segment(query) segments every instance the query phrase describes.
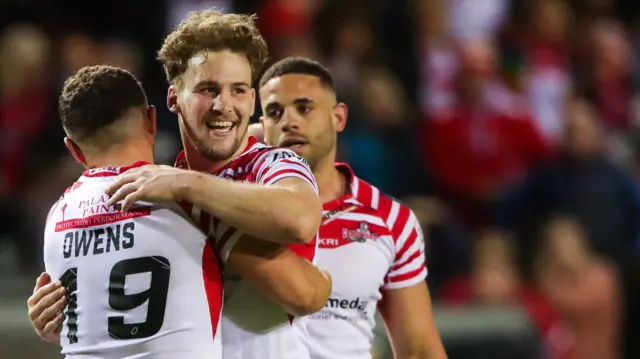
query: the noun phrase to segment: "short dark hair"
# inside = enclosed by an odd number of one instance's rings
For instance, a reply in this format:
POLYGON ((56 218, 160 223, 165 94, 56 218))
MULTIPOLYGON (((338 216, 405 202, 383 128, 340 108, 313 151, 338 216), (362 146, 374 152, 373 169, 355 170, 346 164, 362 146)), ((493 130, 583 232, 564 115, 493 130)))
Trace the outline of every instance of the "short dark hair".
POLYGON ((176 29, 167 36, 158 54, 158 58, 163 65, 166 77, 169 83, 176 83, 187 69, 189 59, 203 51, 213 51, 228 50, 246 55, 252 70, 252 80, 256 80, 268 58, 268 49, 265 41, 256 25, 257 15, 231 14, 226 14, 213 10, 206 10, 197 12, 192 12, 178 25, 176 29))
POLYGON ((287 57, 275 63, 268 68, 263 75, 260 81, 260 89, 271 79, 290 74, 298 74, 314 76, 318 78, 322 84, 334 90, 334 83, 332 75, 327 68, 320 63, 311 59, 300 57, 287 57))
POLYGON ((102 130, 120 119, 130 108, 148 106, 146 95, 140 82, 128 71, 118 67, 99 65, 84 67, 68 78, 65 82, 59 100, 59 112, 63 127, 71 139, 82 141, 93 138, 102 130))

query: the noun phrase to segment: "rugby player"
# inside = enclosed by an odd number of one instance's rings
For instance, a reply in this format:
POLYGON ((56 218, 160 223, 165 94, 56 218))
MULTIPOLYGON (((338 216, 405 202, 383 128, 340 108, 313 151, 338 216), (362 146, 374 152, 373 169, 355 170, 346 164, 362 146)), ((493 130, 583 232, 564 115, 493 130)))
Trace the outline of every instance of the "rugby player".
POLYGON ((425 280, 426 276, 424 236, 416 217, 411 210, 355 175, 348 165, 336 162, 337 133, 343 131, 347 122, 347 105, 337 102, 331 74, 324 66, 312 60, 303 58, 286 58, 272 65, 264 74, 260 82, 260 97, 263 115, 259 124, 250 125, 252 134, 264 138, 267 144, 293 150, 308 161, 318 182, 324 213, 319 235, 318 265, 328 270, 333 279, 332 293, 323 310, 308 317, 309 345, 312 359, 350 358, 355 359, 370 359, 376 310, 379 310, 385 323, 396 358, 447 358, 434 323, 429 293, 425 280))
MULTIPOLYGON (((47 273, 56 283, 48 284, 60 294, 67 290, 69 298, 59 297, 50 311, 57 316, 48 328, 58 328, 63 322, 61 339, 55 338, 61 345, 65 358, 193 358, 222 358, 219 322, 222 307, 223 289, 221 270, 208 238, 175 202, 156 205, 140 202, 129 212, 121 213, 118 207, 107 204, 109 197, 103 192, 120 174, 153 162, 154 136, 156 132, 156 112, 154 106, 149 106, 142 85, 126 70, 108 66, 84 67, 66 81, 59 100, 60 116, 67 136, 64 142, 69 151, 87 169, 53 206, 48 215, 44 238, 44 259, 47 273)), ((42 320, 31 306, 40 299, 35 295, 29 301, 31 320, 42 320)))

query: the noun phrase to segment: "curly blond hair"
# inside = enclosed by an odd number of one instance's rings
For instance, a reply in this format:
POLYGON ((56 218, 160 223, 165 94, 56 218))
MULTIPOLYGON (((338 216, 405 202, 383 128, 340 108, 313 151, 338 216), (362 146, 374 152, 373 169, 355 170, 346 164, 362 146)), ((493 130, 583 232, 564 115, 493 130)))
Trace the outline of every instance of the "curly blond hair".
POLYGON ((191 12, 178 26, 173 32, 168 35, 158 53, 158 59, 162 63, 168 81, 175 84, 188 68, 188 61, 197 54, 204 51, 215 51, 228 50, 246 55, 252 70, 252 79, 256 80, 268 58, 267 44, 255 24, 257 15, 226 14, 213 10, 204 10, 206 11, 191 12))

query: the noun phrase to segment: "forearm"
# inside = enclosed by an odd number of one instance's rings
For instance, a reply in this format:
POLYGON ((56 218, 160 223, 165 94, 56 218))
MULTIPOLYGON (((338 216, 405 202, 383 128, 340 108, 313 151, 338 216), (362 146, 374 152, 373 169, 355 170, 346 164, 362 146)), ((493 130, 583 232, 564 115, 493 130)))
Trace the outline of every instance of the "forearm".
POLYGON ((181 182, 181 198, 241 231, 257 238, 282 244, 299 243, 308 243, 315 236, 321 217, 321 205, 319 200, 310 203, 309 196, 302 195, 291 189, 278 186, 266 186, 229 181, 197 172, 189 171, 181 182))
POLYGON ((270 283, 265 289, 266 295, 273 300, 281 305, 289 314, 300 317, 312 314, 321 310, 325 305, 331 293, 332 282, 329 274, 324 270, 299 257, 300 263, 297 270, 289 271, 282 270, 278 275, 272 276, 265 281, 270 283))
POLYGON ((277 244, 258 240, 244 236, 237 244, 228 257, 227 266, 230 271, 241 276, 250 282, 263 294, 280 305, 292 315, 301 316, 317 312, 323 308, 331 292, 331 277, 324 271, 285 247, 277 244))
POLYGON ((446 354, 441 346, 435 347, 423 347, 416 347, 412 349, 406 350, 398 350, 394 349, 396 359, 445 359, 447 358, 446 354))

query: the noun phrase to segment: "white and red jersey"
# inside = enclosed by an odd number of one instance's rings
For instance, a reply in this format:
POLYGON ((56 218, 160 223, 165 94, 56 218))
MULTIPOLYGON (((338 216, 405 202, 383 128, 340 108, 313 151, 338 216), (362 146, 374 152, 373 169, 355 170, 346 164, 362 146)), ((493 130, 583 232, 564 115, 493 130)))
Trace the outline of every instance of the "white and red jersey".
POLYGON ((310 316, 307 326, 311 359, 370 359, 377 304, 382 299, 384 291, 412 286, 425 280, 427 273, 425 264, 424 239, 419 223, 410 209, 383 194, 375 187, 356 177, 347 165, 337 164, 338 168, 347 174, 350 180, 350 193, 343 197, 324 204, 324 214, 319 233, 319 247, 316 263, 331 274, 333 283, 332 293, 323 310, 310 316))
MULTIPOLYGON (((227 270, 224 276, 224 306, 222 319, 223 337, 223 351, 225 359, 302 359, 310 358, 305 343, 308 339, 306 328, 306 318, 294 318, 285 312, 281 306, 266 297, 249 282, 227 270)), ((317 183, 306 161, 292 151, 268 146, 258 143, 254 137, 249 137, 249 143, 242 153, 231 162, 211 175, 243 182, 269 186, 285 178, 295 177, 307 182, 317 192, 317 183)), ((199 209, 194 207, 191 212, 193 218, 200 223, 203 230, 214 238, 221 254, 221 260, 225 261, 232 247, 242 235, 241 231, 229 226, 199 209)), ((314 262, 317 242, 315 238, 307 245, 289 245, 288 248, 309 261, 314 262)), ((185 153, 181 152, 176 161, 176 167, 187 168, 185 153)))
POLYGON ((223 288, 221 270, 212 245, 179 205, 170 203, 161 205, 138 202, 130 211, 121 213, 118 206, 108 206, 109 196, 103 192, 121 172, 146 164, 139 162, 130 167, 88 169, 51 209, 47 221, 44 238, 44 256, 45 266, 53 281, 60 280, 67 287, 68 305, 65 310, 66 317, 61 335, 62 352, 67 358, 82 359, 150 358, 157 359, 222 359, 221 334, 218 328, 222 310, 223 288))

